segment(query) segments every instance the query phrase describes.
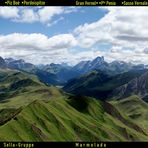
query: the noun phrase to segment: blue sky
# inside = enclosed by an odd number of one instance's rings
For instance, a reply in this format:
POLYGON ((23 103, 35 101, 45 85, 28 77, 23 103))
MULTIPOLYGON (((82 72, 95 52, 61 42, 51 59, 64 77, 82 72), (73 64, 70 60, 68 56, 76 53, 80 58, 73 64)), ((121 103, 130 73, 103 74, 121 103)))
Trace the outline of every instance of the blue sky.
POLYGON ((148 61, 147 55, 148 53, 148 29, 147 31, 148 22, 145 21, 148 16, 148 8, 146 7, 139 8, 135 7, 88 7, 0 7, 0 55, 5 58, 10 57, 18 59, 22 58, 29 62, 36 64, 40 64, 59 63, 66 62, 73 65, 83 60, 90 60, 98 56, 104 56, 106 61, 110 62, 116 60, 120 60, 128 62, 138 63, 142 63, 146 64, 148 61))
POLYGON ((49 26, 46 24, 38 22, 33 22, 29 23, 25 22, 22 23, 22 22, 19 23, 15 21, 11 21, 11 19, 2 18, 1 16, 0 21, 1 26, 0 29, 0 33, 5 35, 7 34, 19 32, 17 33, 41 33, 46 35, 50 37, 51 36, 58 34, 67 33, 71 32, 73 29, 82 24, 87 23, 91 23, 103 17, 108 11, 106 10, 95 7, 78 7, 78 11, 64 14, 60 15, 62 16, 56 15, 58 16, 53 16, 52 20, 53 22, 57 20, 62 17, 62 19, 57 23, 53 25, 49 26))

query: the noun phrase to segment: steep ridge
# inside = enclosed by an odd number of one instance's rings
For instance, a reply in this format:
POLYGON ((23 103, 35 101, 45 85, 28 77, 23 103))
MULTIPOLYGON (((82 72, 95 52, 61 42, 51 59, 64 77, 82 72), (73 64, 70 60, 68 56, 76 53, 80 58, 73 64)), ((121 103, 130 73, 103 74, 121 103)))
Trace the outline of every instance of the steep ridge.
POLYGON ((145 73, 139 77, 137 77, 133 79, 129 82, 126 84, 115 89, 112 94, 116 99, 119 99, 127 97, 133 95, 138 95, 142 98, 146 98, 144 99, 145 101, 148 94, 148 72, 147 72, 145 73))
POLYGON ((52 89, 54 89, 53 87, 49 87, 47 86, 43 83, 41 83, 35 75, 30 74, 16 70, 5 69, 0 69, 0 109, 7 108, 18 108, 18 107, 27 105, 33 101, 37 99, 40 99, 41 96, 45 96, 45 98, 52 95, 52 89))
POLYGON ((141 98, 135 95, 131 96, 130 97, 119 100, 112 100, 110 103, 115 106, 118 110, 131 120, 135 123, 141 127, 143 127, 144 131, 147 132, 148 132, 148 104, 144 102, 141 98))
MULTIPOLYGON (((101 99, 106 99, 109 97, 113 90, 127 83, 131 80, 143 74, 147 70, 142 70, 134 71, 134 70, 120 74, 113 76, 111 76, 107 74, 103 71, 96 70, 79 77, 71 80, 62 88, 66 91, 70 93, 77 94, 85 95, 88 96, 92 96, 101 99)), ((119 93, 118 91, 117 94, 119 93)))
POLYGON ((57 97, 52 99, 46 100, 37 100, 25 107, 22 111, 9 121, 0 127, 0 141, 60 141, 148 141, 147 134, 143 129, 139 127, 130 121, 127 122, 131 125, 126 125, 121 114, 112 106, 111 112, 108 109, 108 102, 107 105, 104 101, 103 106, 101 101, 96 100, 92 98, 75 96, 68 97, 65 96, 61 97, 57 97), (79 109, 80 105, 85 100, 85 105, 83 106, 83 110, 79 109), (117 114, 121 119, 117 118, 117 114))

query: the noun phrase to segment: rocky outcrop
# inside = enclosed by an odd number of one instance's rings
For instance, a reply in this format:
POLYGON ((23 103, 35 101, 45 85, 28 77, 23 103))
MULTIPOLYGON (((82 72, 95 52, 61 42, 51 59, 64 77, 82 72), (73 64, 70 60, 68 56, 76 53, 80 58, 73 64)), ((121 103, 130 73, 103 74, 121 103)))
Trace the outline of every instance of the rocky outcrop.
POLYGON ((145 73, 139 77, 137 77, 132 80, 128 83, 119 87, 120 88, 117 88, 113 91, 112 96, 114 96, 119 99, 122 98, 123 98, 133 95, 137 95, 141 97, 141 98, 145 98, 148 94, 148 72, 145 73))

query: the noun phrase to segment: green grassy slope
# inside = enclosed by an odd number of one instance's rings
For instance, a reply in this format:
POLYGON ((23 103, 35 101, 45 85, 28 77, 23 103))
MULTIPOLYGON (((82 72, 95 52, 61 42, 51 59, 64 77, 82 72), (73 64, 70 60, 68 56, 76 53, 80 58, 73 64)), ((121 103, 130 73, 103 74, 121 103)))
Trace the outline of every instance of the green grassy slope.
POLYGON ((120 100, 116 101, 114 100, 110 102, 122 113, 131 120, 135 123, 136 123, 148 133, 148 104, 143 101, 138 96, 134 95, 132 96, 131 96, 127 98, 120 100))
POLYGON ((40 99, 41 95, 43 98, 43 94, 45 96, 50 96, 51 94, 51 90, 45 85, 38 80, 36 76, 26 73, 15 70, 6 69, 4 70, 0 69, 0 109, 7 108, 18 108, 18 107, 27 105, 33 101, 39 99, 40 99))
MULTIPOLYGON (((147 141, 148 139, 147 134, 136 129, 134 129, 127 125, 117 118, 109 113, 108 112, 101 101, 96 100, 92 98, 84 97, 77 96, 77 97, 72 96, 70 97, 62 95, 61 96, 57 95, 56 97, 52 97, 51 99, 47 99, 39 100, 33 102, 26 107, 19 113, 12 118, 11 120, 0 126, 0 141, 147 141)), ((113 113, 116 115, 117 113, 113 113)))

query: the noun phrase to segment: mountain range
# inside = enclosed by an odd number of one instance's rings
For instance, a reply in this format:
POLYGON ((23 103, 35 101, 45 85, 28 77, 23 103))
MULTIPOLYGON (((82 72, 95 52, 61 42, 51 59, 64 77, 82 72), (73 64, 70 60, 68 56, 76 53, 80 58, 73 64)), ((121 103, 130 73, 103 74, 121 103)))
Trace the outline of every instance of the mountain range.
POLYGON ((139 70, 148 69, 148 66, 143 64, 141 64, 135 65, 131 63, 127 63, 122 61, 114 61, 110 63, 106 62, 104 59, 104 57, 98 57, 91 61, 82 61, 79 63, 73 66, 70 66, 64 63, 60 64, 55 64, 53 63, 45 65, 34 65, 23 60, 22 59, 18 60, 17 60, 10 58, 2 59, 4 58, 0 57, 0 64, 2 68, 6 67, 11 69, 15 69, 23 71, 37 75, 40 80, 45 83, 55 85, 64 85, 70 80, 74 78, 78 77, 82 75, 90 72, 94 70, 99 70, 105 72, 106 74, 114 76, 115 75, 130 71, 131 70, 139 70))
POLYGON ((0 56, 0 136, 0 141, 26 141, 30 142, 39 141, 117 141, 148 141, 148 79, 148 71, 147 66, 142 64, 137 65, 120 61, 114 61, 110 63, 106 62, 103 57, 98 57, 91 61, 82 61, 74 66, 70 66, 64 63, 60 64, 55 64, 53 63, 45 65, 36 65, 28 63, 23 60, 17 60, 10 58, 4 59, 0 56))

